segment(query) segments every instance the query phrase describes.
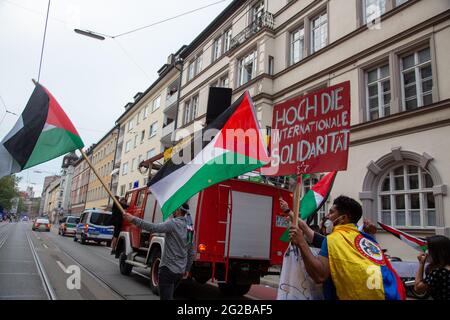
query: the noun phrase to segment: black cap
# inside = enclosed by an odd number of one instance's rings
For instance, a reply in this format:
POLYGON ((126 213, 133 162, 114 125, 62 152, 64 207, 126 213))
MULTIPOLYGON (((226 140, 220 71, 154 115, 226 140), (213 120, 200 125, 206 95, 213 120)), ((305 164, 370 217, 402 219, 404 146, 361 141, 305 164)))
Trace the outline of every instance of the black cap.
POLYGON ((188 203, 184 203, 180 206, 180 210, 181 210, 186 213, 189 213, 189 207, 188 203))

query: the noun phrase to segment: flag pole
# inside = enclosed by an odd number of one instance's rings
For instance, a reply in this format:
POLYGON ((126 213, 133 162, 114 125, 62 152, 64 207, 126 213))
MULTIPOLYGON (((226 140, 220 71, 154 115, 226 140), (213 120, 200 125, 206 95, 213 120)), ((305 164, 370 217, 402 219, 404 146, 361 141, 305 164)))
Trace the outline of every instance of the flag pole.
POLYGON ((298 225, 299 214, 300 208, 300 202, 302 186, 302 176, 300 175, 298 175, 297 180, 297 182, 295 187, 293 201, 294 201, 293 208, 293 215, 294 213, 293 220, 293 225, 296 226, 298 225))
POLYGON ((119 201, 117 200, 105 183, 102 178, 98 173, 87 156, 84 151, 80 148, 79 150, 91 169, 97 177, 109 195, 113 200, 115 204, 120 210, 123 213, 121 214, 125 214, 125 212, 119 201))

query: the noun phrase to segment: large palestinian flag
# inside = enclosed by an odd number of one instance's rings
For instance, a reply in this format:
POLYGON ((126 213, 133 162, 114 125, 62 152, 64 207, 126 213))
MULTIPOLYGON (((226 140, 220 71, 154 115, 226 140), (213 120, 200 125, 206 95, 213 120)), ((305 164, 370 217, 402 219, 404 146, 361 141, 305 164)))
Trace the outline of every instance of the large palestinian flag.
POLYGON ((37 83, 33 92, 23 112, 13 128, 0 143, 0 178, 20 171, 50 160, 66 153, 83 147, 84 145, 77 131, 59 104, 47 89, 37 83))
MULTIPOLYGON (((306 192, 300 202, 300 216, 302 220, 308 219, 308 225, 311 221, 314 216, 318 211, 325 203, 331 191, 337 172, 338 171, 332 171, 326 175, 306 192)), ((289 233, 287 229, 280 238, 280 240, 285 242, 289 242, 289 233)))
POLYGON ((236 177, 242 174, 263 166, 270 161, 263 143, 263 138, 255 115, 252 101, 250 95, 246 92, 217 118, 202 130, 193 134, 190 139, 185 139, 183 149, 173 155, 150 181, 149 188, 156 198, 162 209, 164 220, 176 209, 191 197, 203 189, 225 180, 236 177))
POLYGON ((426 240, 419 238, 413 236, 409 234, 392 227, 387 225, 380 222, 377 223, 387 232, 393 235, 408 245, 415 249, 419 251, 424 252, 427 250, 427 244, 426 240))

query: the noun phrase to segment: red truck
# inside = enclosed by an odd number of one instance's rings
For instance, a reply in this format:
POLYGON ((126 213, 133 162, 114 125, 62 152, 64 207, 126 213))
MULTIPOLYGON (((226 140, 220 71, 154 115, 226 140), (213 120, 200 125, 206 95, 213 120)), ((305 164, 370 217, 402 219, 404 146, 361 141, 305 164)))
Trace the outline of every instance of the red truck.
MULTIPOLYGON (((252 284, 260 283, 260 277, 268 274, 270 266, 281 265, 287 244, 278 240, 288 224, 282 215, 278 200, 281 195, 291 206, 292 202, 292 192, 271 185, 252 182, 244 180, 232 179, 210 187, 198 193, 188 201, 194 226, 194 241, 196 256, 191 271, 191 276, 198 282, 203 284, 209 280, 216 281, 222 293, 235 296, 247 294, 252 284)), ((164 246, 164 234, 151 234, 138 228, 130 223, 124 222, 116 248, 116 258, 119 258, 120 272, 126 275, 130 274, 133 266, 150 269, 150 285, 154 293, 158 294, 158 268, 164 246)), ((147 187, 130 190, 126 195, 129 206, 127 210, 130 214, 151 222, 157 223, 162 221, 162 214, 159 206, 147 187)))

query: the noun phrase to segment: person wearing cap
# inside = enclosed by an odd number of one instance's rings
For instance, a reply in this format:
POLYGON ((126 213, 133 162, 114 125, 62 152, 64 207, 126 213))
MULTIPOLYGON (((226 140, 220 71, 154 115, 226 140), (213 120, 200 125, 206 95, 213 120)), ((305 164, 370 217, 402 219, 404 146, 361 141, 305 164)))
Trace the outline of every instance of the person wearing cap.
POLYGON ((173 295, 176 288, 182 279, 187 277, 193 262, 194 255, 192 241, 192 223, 190 217, 188 204, 185 203, 173 212, 173 217, 161 223, 152 223, 145 221, 127 213, 124 215, 124 219, 142 229, 152 233, 165 233, 165 243, 158 274, 159 280, 159 294, 161 300, 173 300, 173 295))

